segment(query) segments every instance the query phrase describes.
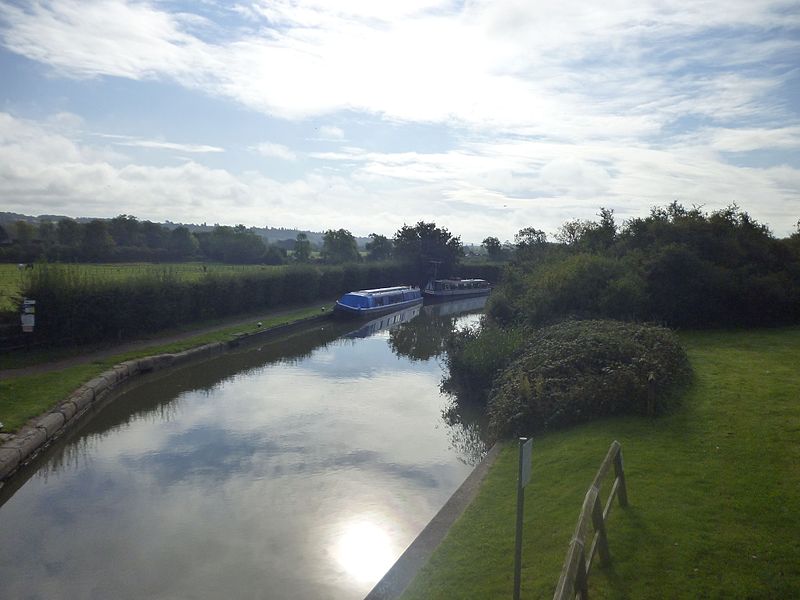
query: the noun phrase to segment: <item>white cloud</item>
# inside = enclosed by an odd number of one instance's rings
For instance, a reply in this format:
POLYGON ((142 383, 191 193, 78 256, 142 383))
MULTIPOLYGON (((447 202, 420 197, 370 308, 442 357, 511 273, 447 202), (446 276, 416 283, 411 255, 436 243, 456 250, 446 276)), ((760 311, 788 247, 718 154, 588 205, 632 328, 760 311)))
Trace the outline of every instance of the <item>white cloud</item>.
POLYGON ((173 150, 190 153, 219 153, 225 151, 222 147, 206 145, 184 144, 164 141, 154 140, 129 139, 127 140, 114 142, 114 144, 124 146, 157 149, 173 150))
POLYGON ((374 231, 390 235, 402 224, 431 219, 469 241, 480 241, 489 234, 510 240, 518 229, 532 225, 552 232, 567 218, 593 218, 600 206, 614 208, 621 219, 645 215, 651 206, 676 200, 714 210, 735 201, 782 236, 789 232, 800 213, 800 170, 788 166, 765 169, 745 168, 724 164, 712 149, 689 144, 659 150, 623 145, 558 143, 515 139, 464 143, 459 149, 437 153, 379 153, 350 148, 325 155, 324 167, 283 183, 253 171, 239 174, 189 161, 176 166, 137 165, 101 147, 82 144, 49 130, 47 126, 0 113, 0 194, 4 199, 4 209, 27 213, 53 213, 112 217, 122 212, 153 220, 262 224, 310 228, 344 227, 362 236, 374 231))
POLYGON ((297 156, 293 151, 284 145, 268 142, 264 142, 258 144, 252 148, 255 151, 265 157, 278 158, 283 160, 292 161, 296 160, 297 156))
POLYGON ((257 110, 285 118, 302 118, 344 110, 365 111, 390 118, 413 121, 459 123, 486 130, 510 130, 554 138, 625 137, 653 134, 679 114, 701 114, 717 120, 751 116, 768 106, 778 114, 782 107, 770 101, 770 92, 781 82, 779 74, 766 72, 756 77, 717 71, 724 56, 734 63, 756 65, 777 55, 789 56, 800 44, 791 35, 769 42, 752 35, 725 36, 718 33, 723 27, 762 31, 770 27, 798 26, 797 12, 788 2, 664 2, 618 1, 600 6, 570 0, 548 6, 546 11, 534 3, 516 1, 470 2, 463 5, 450 2, 377 3, 354 0, 345 3, 307 2, 256 2, 247 10, 251 18, 261 14, 260 27, 214 42, 192 35, 187 15, 166 13, 162 6, 113 0, 65 1, 37 3, 26 10, 7 6, 0 9, 7 24, 1 34, 5 47, 74 77, 112 75, 134 79, 163 78, 230 98, 257 110), (710 73, 699 78, 679 74, 688 62, 710 73), (702 35, 711 36, 698 48, 702 35))
POLYGON ((320 137, 325 140, 343 140, 345 136, 343 129, 335 126, 326 125, 320 127, 319 130, 320 137))
POLYGON ((710 132, 710 143, 713 148, 723 151, 736 152, 745 152, 755 150, 772 150, 795 149, 800 148, 800 126, 769 129, 764 128, 730 129, 717 129, 710 132))

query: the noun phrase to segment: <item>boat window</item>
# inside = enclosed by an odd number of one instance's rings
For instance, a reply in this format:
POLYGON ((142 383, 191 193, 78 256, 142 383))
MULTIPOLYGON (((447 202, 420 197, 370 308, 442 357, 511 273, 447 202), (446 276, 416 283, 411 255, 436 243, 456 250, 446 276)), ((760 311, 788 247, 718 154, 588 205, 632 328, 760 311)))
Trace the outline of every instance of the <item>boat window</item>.
POLYGON ((340 300, 341 304, 355 308, 365 308, 369 307, 369 303, 368 298, 359 295, 353 294, 345 294, 340 300))

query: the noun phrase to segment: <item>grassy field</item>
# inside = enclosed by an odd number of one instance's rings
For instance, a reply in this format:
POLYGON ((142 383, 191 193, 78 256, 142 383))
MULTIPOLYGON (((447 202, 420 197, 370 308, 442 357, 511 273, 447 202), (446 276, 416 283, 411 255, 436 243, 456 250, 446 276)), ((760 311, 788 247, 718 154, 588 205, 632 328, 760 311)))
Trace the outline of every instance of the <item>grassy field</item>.
MULTIPOLYGON (((257 265, 232 265, 212 263, 186 262, 182 263, 125 263, 95 264, 83 263, 69 266, 79 269, 91 276, 106 279, 120 279, 141 276, 151 272, 161 272, 168 270, 187 280, 197 279, 209 272, 239 273, 243 272, 276 269, 283 268, 279 266, 257 265)), ((8 310, 13 308, 12 298, 19 293, 25 277, 30 271, 20 270, 16 264, 0 263, 0 310, 8 310)))
MULTIPOLYGON (((608 526, 612 566, 594 569, 590 581, 591 598, 800 598, 800 354, 800 328, 774 330, 686 333, 681 335, 695 370, 695 380, 679 412, 656 420, 633 418, 610 419, 535 439, 533 479, 526 492, 522 597, 551 599, 584 495, 612 439, 622 442, 631 507, 613 507, 608 526)), ((506 447, 475 500, 402 598, 411 599, 508 598, 512 592, 515 506, 516 448, 506 447)))
MULTIPOLYGON (((29 419, 42 413, 57 405, 82 384, 117 364, 124 361, 156 354, 178 352, 208 343, 231 340, 236 334, 255 331, 255 321, 260 320, 264 329, 318 315, 320 311, 318 303, 311 307, 307 307, 272 316, 254 317, 252 322, 231 326, 169 344, 160 344, 155 340, 151 346, 134 351, 111 355, 104 359, 48 373, 7 378, 0 381, 0 420, 3 424, 3 432, 14 432, 29 419)), ((29 365, 47 361, 46 353, 36 353, 26 358, 29 365)), ((61 349, 50 355, 51 359, 63 358, 61 349)), ((14 364, 4 363, 6 367, 25 367, 24 361, 14 364)))

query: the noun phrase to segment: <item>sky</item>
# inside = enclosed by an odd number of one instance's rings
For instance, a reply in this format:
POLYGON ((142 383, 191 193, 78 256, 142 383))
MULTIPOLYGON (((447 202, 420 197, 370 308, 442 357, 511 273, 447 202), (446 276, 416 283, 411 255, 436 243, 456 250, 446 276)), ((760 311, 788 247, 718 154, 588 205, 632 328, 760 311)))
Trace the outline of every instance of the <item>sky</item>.
POLYGON ((793 232, 800 216, 800 1, 718 0, 628 0, 539 2, 515 0, 260 0, 254 1, 0 0, 0 211, 102 217, 128 214, 154 221, 284 227, 318 230, 345 228, 357 235, 392 235, 401 225, 430 220, 473 243, 491 235, 509 241, 524 226, 552 233, 566 220, 595 218, 601 207, 614 209, 618 223, 673 201, 711 211, 736 203, 781 238, 793 232))

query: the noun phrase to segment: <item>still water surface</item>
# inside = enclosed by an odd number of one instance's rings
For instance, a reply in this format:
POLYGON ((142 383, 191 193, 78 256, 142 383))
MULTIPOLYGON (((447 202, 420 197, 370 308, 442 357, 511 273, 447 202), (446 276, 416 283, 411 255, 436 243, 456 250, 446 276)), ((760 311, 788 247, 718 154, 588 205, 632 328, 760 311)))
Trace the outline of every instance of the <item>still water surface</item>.
POLYGON ((362 598, 463 481, 483 449, 472 428, 446 423, 441 414, 450 401, 439 392, 442 335, 453 327, 475 322, 482 299, 407 311, 351 331, 356 325, 330 324, 290 338, 248 348, 145 381, 100 411, 83 429, 51 450, 23 486, 0 493, 0 598, 362 598))

